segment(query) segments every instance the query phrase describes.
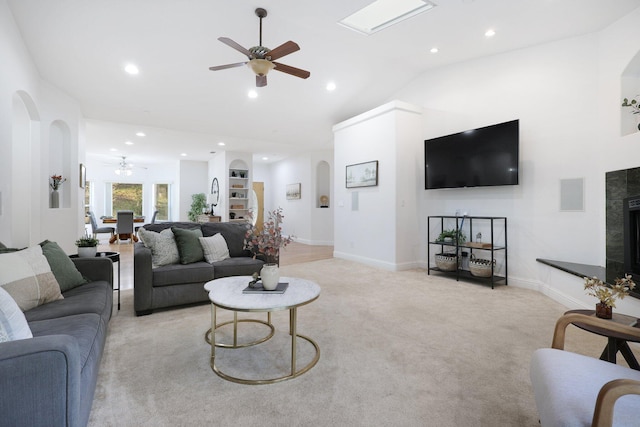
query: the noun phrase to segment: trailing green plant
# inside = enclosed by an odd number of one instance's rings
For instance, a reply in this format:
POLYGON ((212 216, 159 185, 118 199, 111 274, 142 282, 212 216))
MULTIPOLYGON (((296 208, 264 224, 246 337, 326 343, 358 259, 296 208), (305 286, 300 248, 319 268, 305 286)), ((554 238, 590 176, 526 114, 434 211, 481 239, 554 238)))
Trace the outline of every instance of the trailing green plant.
POLYGON ((192 195, 192 202, 190 211, 188 213, 188 217, 190 221, 195 222, 197 221, 197 217, 203 213, 203 209, 207 208, 206 197, 204 193, 197 193, 192 195))
POLYGON ((453 243, 458 242, 458 244, 462 244, 466 242, 466 235, 460 230, 452 229, 447 230, 443 230, 435 241, 440 242, 444 242, 446 238, 451 238, 453 243))
POLYGON ((77 247, 94 247, 98 245, 99 244, 99 240, 93 237, 91 237, 87 234, 85 232, 85 235, 79 238, 75 243, 77 247))

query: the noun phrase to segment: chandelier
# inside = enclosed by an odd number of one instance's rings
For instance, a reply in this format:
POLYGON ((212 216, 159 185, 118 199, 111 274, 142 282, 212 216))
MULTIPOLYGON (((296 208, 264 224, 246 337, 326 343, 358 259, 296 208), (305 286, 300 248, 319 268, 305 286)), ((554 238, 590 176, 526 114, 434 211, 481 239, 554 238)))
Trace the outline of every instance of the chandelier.
POLYGON ((132 167, 133 165, 126 163, 126 157, 122 155, 122 159, 117 169, 114 171, 116 175, 123 176, 131 176, 133 172, 132 171, 132 167))

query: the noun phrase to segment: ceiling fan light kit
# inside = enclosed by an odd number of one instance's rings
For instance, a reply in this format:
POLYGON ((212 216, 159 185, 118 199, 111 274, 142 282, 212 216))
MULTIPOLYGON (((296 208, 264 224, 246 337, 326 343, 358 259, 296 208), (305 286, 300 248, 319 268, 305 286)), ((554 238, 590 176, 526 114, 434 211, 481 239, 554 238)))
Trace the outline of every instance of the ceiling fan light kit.
POLYGON ((267 85, 267 75, 272 69, 301 78, 305 79, 310 76, 311 72, 276 62, 273 61, 301 49, 294 41, 288 41, 273 49, 262 46, 262 19, 267 16, 267 11, 262 8, 258 8, 254 11, 260 20, 260 24, 259 45, 247 49, 231 39, 226 37, 219 37, 218 40, 247 56, 248 61, 218 66, 209 67, 210 71, 215 71, 247 65, 253 71, 256 76, 256 87, 262 87, 267 85))

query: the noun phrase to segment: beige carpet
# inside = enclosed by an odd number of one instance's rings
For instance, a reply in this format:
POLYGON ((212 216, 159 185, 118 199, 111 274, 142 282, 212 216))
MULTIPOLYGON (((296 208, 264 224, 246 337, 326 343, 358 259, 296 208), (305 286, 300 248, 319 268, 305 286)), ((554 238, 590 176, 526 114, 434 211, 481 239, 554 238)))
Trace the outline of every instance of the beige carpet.
MULTIPOLYGON (((388 272, 337 258, 282 267, 282 274, 315 280, 322 288, 320 299, 298 310, 298 332, 316 339, 322 351, 317 365, 302 377, 272 385, 248 386, 225 381, 213 373, 209 366, 210 349, 203 336, 211 321, 209 304, 162 311, 138 318, 133 315, 132 290, 124 291, 122 310, 113 314, 90 421, 90 426, 155 426, 230 425, 243 426, 285 425, 344 426, 539 426, 529 379, 529 359, 534 349, 549 346, 555 320, 567 309, 539 293, 512 287, 489 287, 428 274, 424 271, 388 272)), ((288 312, 275 312, 273 317, 278 333, 270 342, 242 350, 219 350, 217 361, 229 373, 251 377, 263 371, 269 375, 282 375, 289 366, 288 312)), ((603 339, 571 327, 566 348, 598 357, 605 343, 603 339)), ((300 366, 311 358, 311 346, 299 339, 300 366)), ((249 336, 259 336, 265 329, 244 322, 241 329, 249 336)), ((223 320, 233 318, 227 311, 223 320)))

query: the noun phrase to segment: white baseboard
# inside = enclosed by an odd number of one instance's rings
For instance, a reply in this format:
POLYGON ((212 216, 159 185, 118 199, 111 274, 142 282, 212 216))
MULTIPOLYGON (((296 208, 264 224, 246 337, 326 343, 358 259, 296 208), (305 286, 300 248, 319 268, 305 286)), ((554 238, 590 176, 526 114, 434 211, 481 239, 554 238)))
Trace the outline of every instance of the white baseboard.
POLYGON ((296 238, 292 239, 296 242, 308 245, 315 246, 333 246, 333 241, 312 240, 306 239, 296 238))

